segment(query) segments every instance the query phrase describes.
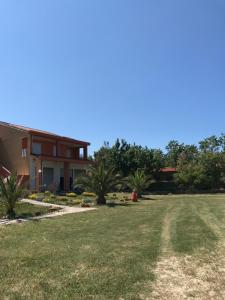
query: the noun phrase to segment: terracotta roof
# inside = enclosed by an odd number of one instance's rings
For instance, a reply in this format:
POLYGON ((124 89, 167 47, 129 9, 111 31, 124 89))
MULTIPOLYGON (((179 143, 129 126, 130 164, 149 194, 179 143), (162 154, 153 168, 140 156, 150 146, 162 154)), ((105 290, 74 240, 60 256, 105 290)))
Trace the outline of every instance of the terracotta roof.
POLYGON ((77 140, 76 140, 72 138, 67 137, 58 135, 47 131, 40 130, 27 127, 21 125, 17 125, 5 122, 0 121, 0 125, 7 126, 14 128, 31 133, 32 134, 40 135, 48 137, 57 138, 65 141, 78 143, 79 144, 86 145, 90 145, 90 143, 88 142, 77 140))
POLYGON ((160 172, 177 172, 177 169, 172 167, 164 167, 166 168, 162 168, 161 167, 160 172))

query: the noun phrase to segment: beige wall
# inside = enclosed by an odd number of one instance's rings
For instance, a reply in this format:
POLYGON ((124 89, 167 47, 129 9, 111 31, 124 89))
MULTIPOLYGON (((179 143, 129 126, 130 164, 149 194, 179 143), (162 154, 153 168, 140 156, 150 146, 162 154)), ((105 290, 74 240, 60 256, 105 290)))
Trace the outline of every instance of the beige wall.
POLYGON ((11 171, 17 171, 18 175, 29 175, 29 165, 28 161, 29 151, 28 149, 27 154, 26 158, 22 157, 22 139, 26 137, 29 138, 29 134, 21 130, 16 129, 6 126, 0 124, 0 162, 4 166, 11 171))

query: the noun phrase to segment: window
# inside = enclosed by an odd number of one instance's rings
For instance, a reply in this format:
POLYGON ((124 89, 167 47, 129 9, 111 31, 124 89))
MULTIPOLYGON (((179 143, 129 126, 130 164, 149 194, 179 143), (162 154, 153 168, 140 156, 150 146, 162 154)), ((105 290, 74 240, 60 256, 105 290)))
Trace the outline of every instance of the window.
POLYGON ((56 145, 53 145, 53 156, 56 156, 56 145))
POLYGON ((84 150, 85 149, 81 148, 79 150, 79 158, 82 159, 84 158, 84 150))
POLYGON ((32 153, 35 154, 40 155, 41 153, 41 143, 32 143, 32 153))
POLYGON ((72 156, 72 149, 67 149, 66 153, 66 157, 69 158, 73 157, 72 156))
POLYGON ((26 157, 27 155, 27 149, 23 148, 22 151, 22 157, 26 157))

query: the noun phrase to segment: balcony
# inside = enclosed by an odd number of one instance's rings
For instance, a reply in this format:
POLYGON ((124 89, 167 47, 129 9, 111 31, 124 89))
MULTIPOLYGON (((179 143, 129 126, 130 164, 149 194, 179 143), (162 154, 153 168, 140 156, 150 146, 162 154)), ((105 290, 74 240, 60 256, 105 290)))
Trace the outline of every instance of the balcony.
POLYGON ((70 145, 59 143, 54 144, 54 143, 33 142, 32 145, 31 150, 31 154, 36 156, 42 159, 58 161, 71 162, 83 162, 87 163, 88 162, 87 153, 87 147, 74 147, 74 145, 70 145))

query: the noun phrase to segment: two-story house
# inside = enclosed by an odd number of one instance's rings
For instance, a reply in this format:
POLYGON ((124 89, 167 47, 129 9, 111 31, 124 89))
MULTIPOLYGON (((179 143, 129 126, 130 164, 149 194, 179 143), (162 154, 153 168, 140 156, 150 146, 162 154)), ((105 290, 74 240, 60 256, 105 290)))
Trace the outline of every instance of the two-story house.
POLYGON ((28 188, 32 190, 38 190, 44 186, 48 189, 48 187, 52 187, 66 191, 71 190, 73 185, 74 180, 82 171, 86 170, 90 162, 88 159, 88 147, 91 143, 81 141, 51 133, 40 130, 33 129, 22 126, 10 124, 4 122, 0 122, 0 165, 2 170, 17 171, 18 176, 22 176, 28 188))

